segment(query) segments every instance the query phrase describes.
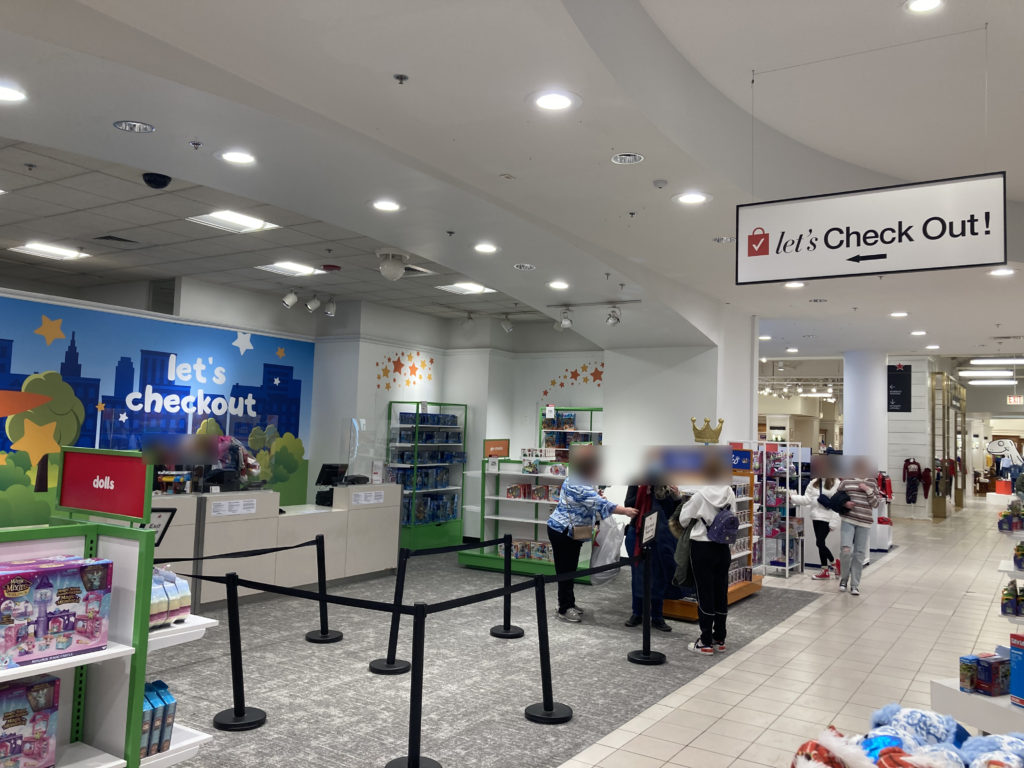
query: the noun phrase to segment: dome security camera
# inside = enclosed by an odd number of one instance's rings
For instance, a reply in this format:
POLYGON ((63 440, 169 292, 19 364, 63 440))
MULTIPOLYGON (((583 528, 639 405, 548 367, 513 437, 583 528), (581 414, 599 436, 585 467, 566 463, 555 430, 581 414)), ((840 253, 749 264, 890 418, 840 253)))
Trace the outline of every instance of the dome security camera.
POLYGON ((152 172, 145 172, 142 176, 144 182, 149 188, 161 190, 166 188, 172 180, 171 177, 163 174, 152 172))

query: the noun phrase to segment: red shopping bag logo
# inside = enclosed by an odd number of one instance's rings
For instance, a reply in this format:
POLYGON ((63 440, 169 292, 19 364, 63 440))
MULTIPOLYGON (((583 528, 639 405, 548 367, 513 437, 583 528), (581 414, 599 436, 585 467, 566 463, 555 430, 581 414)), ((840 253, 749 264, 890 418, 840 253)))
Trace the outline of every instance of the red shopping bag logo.
POLYGON ((748 237, 748 257, 768 255, 769 251, 769 236, 762 227, 756 227, 748 237))

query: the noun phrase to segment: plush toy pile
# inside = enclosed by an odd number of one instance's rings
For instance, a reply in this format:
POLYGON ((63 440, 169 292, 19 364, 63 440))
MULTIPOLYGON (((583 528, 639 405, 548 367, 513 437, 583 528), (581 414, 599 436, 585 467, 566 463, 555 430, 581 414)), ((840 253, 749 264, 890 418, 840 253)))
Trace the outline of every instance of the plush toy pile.
POLYGON ((845 736, 831 726, 819 737, 802 745, 793 760, 790 768, 919 768, 1024 768, 1024 734, 1015 734, 973 737, 951 717, 924 710, 903 708, 897 704, 892 704, 876 712, 872 719, 872 730, 862 736, 845 736))

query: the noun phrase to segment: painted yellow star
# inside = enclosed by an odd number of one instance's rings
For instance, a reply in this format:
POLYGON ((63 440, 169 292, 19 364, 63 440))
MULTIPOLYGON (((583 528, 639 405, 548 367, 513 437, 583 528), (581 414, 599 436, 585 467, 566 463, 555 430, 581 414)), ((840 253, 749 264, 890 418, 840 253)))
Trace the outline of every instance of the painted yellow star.
POLYGON ((385 390, 390 390, 391 388, 391 384, 390 382, 386 382, 385 385, 385 390))
POLYGON ((276 351, 276 356, 280 359, 284 358, 285 356, 285 351, 284 347, 278 347, 276 351))
POLYGON ((408 353, 408 359, 411 363, 414 359, 414 355, 412 353, 408 353))
POLYGON ((405 381, 405 385, 408 387, 409 387, 413 384, 412 383, 408 377, 405 381))
POLYGON ((105 410, 105 404, 101 402, 102 403, 97 403, 95 407, 97 411, 102 412, 105 410))
POLYGON ((428 381, 431 380, 432 380, 432 374, 428 373, 427 376, 428 381))
POLYGON ((588 368, 587 364, 583 364, 581 367, 581 371, 585 371, 584 372, 588 370, 588 368))
POLYGON ((555 386, 556 382, 553 378, 550 382, 550 386, 555 386))
POLYGON ((40 327, 35 330, 34 333, 41 336, 45 339, 46 345, 50 346, 54 340, 67 338, 61 328, 62 318, 52 320, 45 315, 42 315, 41 323, 40 327))
POLYGON ((37 464, 46 455, 59 452, 60 448, 54 438, 56 426, 56 420, 43 425, 38 425, 27 418, 24 422, 24 434, 20 439, 12 444, 13 449, 27 452, 33 465, 37 464))
POLYGON ((583 379, 583 383, 589 383, 589 379, 588 377, 584 377, 583 379))

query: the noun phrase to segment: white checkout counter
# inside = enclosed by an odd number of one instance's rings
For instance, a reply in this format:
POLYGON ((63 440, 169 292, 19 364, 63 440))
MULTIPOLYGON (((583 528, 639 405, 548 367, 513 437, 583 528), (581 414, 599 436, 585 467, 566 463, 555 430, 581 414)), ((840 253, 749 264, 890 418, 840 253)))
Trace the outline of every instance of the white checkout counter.
MULTIPOLYGON (((301 505, 279 508, 279 493, 267 490, 214 493, 153 495, 152 508, 176 508, 175 515, 155 553, 155 558, 194 557, 298 544, 325 535, 327 579, 331 580, 395 568, 399 541, 401 487, 396 484, 335 487, 333 506, 301 505)), ((178 574, 221 575, 234 571, 242 578, 293 588, 317 583, 315 548, 308 547, 252 557, 169 563, 169 567, 178 574)), ((190 579, 194 606, 226 599, 224 585, 190 579)), ((239 595, 255 594, 254 590, 239 588, 239 595)))

